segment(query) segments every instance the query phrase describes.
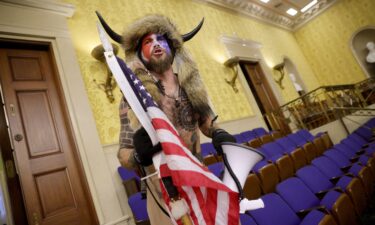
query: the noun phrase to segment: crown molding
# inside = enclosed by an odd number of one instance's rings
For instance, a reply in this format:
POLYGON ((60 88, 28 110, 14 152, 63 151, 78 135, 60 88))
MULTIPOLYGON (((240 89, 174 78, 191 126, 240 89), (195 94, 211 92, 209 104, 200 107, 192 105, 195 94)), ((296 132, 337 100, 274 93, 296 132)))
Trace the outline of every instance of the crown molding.
POLYGON ((307 11, 297 18, 296 17, 294 28, 293 26, 293 31, 297 30, 302 27, 314 18, 321 14, 322 13, 330 7, 339 1, 340 0, 324 0, 319 2, 307 11))
POLYGON ((15 6, 20 7, 33 8, 37 10, 47 11, 50 13, 59 14, 57 15, 62 15, 69 18, 73 15, 75 10, 75 6, 70 4, 64 3, 56 2, 53 0, 0 0, 0 4, 12 5, 15 6))
POLYGON ((309 21, 314 18, 340 0, 323 0, 319 2, 310 9, 298 17, 294 19, 278 14, 266 8, 251 2, 244 0, 198 0, 199 2, 203 2, 233 11, 237 12, 244 15, 255 19, 290 31, 294 31, 300 28, 304 25, 309 21))
POLYGON ((224 44, 233 44, 240 45, 244 47, 246 46, 247 47, 256 49, 260 49, 262 46, 262 44, 261 43, 250 40, 248 40, 237 37, 225 35, 221 35, 219 38, 220 41, 224 44))

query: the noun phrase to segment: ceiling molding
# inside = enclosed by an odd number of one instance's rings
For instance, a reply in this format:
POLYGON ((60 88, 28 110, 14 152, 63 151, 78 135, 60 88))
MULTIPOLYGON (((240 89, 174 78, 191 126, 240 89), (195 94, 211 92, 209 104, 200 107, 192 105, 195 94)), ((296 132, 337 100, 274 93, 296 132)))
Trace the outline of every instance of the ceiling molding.
POLYGON ((300 28, 304 25, 309 21, 314 18, 327 9, 339 0, 321 0, 315 5, 307 11, 294 19, 284 16, 258 4, 245 0, 198 0, 198 1, 207 3, 237 12, 250 17, 273 25, 290 31, 294 31, 300 28))
POLYGON ((60 15, 62 15, 69 18, 73 15, 75 10, 75 6, 70 4, 56 2, 52 0, 0 0, 0 3, 3 3, 8 5, 12 5, 20 7, 24 7, 33 8, 37 10, 41 10, 60 15))
POLYGON ((339 0, 324 0, 320 2, 319 2, 311 8, 296 19, 295 24, 293 28, 294 31, 297 30, 302 27, 314 18, 321 14, 322 13, 338 1, 339 0))

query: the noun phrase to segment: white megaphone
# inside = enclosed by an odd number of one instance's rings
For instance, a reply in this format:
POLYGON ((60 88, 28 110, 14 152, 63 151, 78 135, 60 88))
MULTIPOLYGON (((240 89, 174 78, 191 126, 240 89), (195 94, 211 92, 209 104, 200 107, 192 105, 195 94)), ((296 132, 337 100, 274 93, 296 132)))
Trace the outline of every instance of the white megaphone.
MULTIPOLYGON (((253 148, 239 144, 230 142, 223 142, 221 146, 225 155, 223 156, 225 168, 223 179, 223 183, 227 186, 232 190, 236 192, 240 192, 238 185, 243 188, 247 177, 250 171, 256 163, 264 159, 265 156, 257 150, 253 148), (232 175, 236 175, 235 176, 238 181, 237 185, 236 182, 232 175), (230 168, 228 171, 228 164, 230 168), (231 174, 230 170, 234 173, 231 174)), ((261 199, 251 200, 244 198, 240 202, 240 213, 243 213, 248 210, 252 210, 264 207, 264 203, 261 199)))

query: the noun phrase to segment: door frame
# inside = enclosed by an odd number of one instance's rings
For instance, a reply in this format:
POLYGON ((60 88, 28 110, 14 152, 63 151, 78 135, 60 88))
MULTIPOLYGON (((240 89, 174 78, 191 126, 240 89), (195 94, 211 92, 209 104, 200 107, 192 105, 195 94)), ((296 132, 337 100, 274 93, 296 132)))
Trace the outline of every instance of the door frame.
MULTIPOLYGON (((42 7, 38 1, 30 1, 18 0, 13 3, 9 2, 6 3, 0 2, 0 38, 25 41, 30 41, 45 42, 50 44, 57 72, 73 131, 73 135, 80 159, 81 164, 89 189, 92 200, 99 223, 102 224, 125 221, 129 220, 129 210, 125 208, 123 202, 127 199, 120 199, 120 195, 118 189, 115 185, 113 172, 108 164, 107 159, 99 138, 94 117, 89 103, 88 98, 73 44, 67 24, 67 17, 72 16, 75 7, 64 3, 44 2, 42 7), (12 15, 24 15, 15 19, 12 15)), ((91 46, 87 46, 89 51, 91 46)))
MULTIPOLYGON (((252 40, 248 40, 237 37, 222 35, 220 38, 220 40, 226 48, 227 56, 227 62, 233 59, 237 62, 241 61, 251 63, 258 63, 260 66, 270 86, 272 91, 274 94, 279 105, 283 105, 284 101, 282 94, 278 87, 273 79, 273 74, 270 67, 264 57, 261 51, 262 45, 261 43, 252 40)), ((238 80, 242 87, 242 88, 255 115, 251 116, 243 129, 243 130, 247 130, 250 128, 262 127, 266 128, 267 126, 264 119, 260 109, 250 88, 248 84, 245 76, 238 62, 236 65, 238 73, 238 80), (248 127, 250 123, 251 127, 248 127)), ((237 125, 241 126, 240 124, 237 125)))

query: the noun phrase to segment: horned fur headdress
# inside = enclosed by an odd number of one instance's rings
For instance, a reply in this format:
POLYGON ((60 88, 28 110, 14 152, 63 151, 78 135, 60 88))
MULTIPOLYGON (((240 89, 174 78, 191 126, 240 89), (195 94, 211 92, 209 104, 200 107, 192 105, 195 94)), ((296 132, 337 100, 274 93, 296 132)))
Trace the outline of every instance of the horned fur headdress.
POLYGON ((119 35, 110 28, 98 12, 96 12, 100 21, 108 34, 113 40, 123 45, 125 52, 125 59, 129 66, 142 82, 145 87, 152 95, 157 102, 160 97, 160 93, 157 89, 157 87, 145 68, 139 55, 140 44, 144 36, 150 33, 160 34, 165 36, 174 56, 174 61, 177 71, 180 84, 187 94, 195 112, 199 113, 201 117, 206 117, 212 113, 209 103, 207 94, 196 65, 183 45, 184 42, 190 40, 200 29, 203 23, 203 19, 197 27, 189 33, 182 35, 179 33, 175 25, 166 17, 162 15, 156 14, 146 16, 136 21, 124 32, 123 36, 119 35))

